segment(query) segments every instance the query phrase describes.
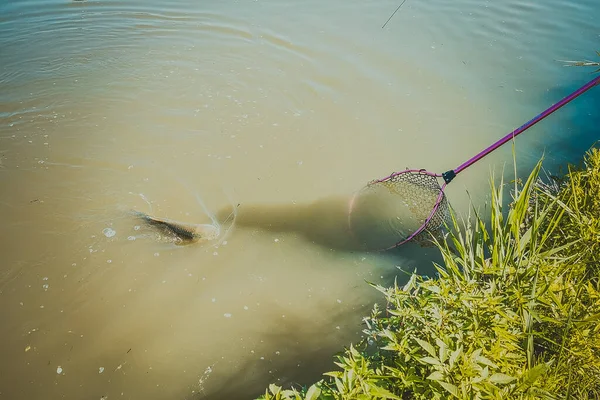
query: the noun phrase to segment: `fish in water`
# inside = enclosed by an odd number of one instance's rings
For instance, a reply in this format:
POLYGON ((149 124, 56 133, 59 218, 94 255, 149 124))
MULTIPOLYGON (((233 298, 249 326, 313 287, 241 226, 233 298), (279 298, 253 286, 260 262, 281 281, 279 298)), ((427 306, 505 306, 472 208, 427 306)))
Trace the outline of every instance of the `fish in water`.
POLYGON ((217 239, 220 235, 221 228, 220 224, 199 224, 187 223, 164 218, 160 218, 154 217, 142 212, 137 211, 133 211, 134 215, 141 219, 151 226, 159 228, 162 231, 167 234, 173 235, 177 238, 179 242, 187 244, 210 241, 217 239))
POLYGON ((199 224, 189 223, 163 218, 158 218, 140 211, 132 210, 132 213, 149 225, 159 229, 166 235, 175 236, 176 240, 176 244, 183 244, 202 243, 212 241, 219 239, 216 245, 220 245, 236 222, 237 212, 239 205, 233 207, 232 211, 222 223, 227 223, 232 216, 233 218, 229 228, 224 232, 222 232, 222 226, 216 217, 206 206, 198 194, 196 198, 206 214, 211 220, 211 224, 199 224))

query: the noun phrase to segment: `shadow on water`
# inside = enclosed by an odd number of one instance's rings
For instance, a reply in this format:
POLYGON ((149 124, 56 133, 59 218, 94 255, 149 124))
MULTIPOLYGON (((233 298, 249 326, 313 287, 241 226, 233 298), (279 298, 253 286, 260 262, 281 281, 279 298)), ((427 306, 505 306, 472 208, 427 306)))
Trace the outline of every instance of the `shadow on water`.
MULTIPOLYGON (((348 204, 349 198, 345 196, 332 196, 322 198, 310 203, 266 204, 241 204, 236 222, 237 227, 252 228, 274 232, 292 232, 302 235, 305 239, 323 247, 346 251, 360 251, 361 247, 355 241, 348 228, 348 204)), ((224 208, 218 212, 217 217, 224 220, 231 212, 231 208, 224 208)))
MULTIPOLYGON (((303 238, 314 244, 325 248, 348 252, 366 252, 365 247, 353 236, 348 224, 348 206, 351 196, 330 196, 321 198, 309 203, 252 204, 244 204, 240 205, 236 219, 236 227, 241 228, 257 228, 261 230, 282 233, 292 232, 303 236, 303 238)), ((231 214, 231 207, 227 207, 220 210, 217 214, 217 219, 224 220, 231 214)), ((396 253, 400 250, 397 248, 387 253, 396 253)), ((412 246, 405 246, 402 248, 409 248, 412 246)))

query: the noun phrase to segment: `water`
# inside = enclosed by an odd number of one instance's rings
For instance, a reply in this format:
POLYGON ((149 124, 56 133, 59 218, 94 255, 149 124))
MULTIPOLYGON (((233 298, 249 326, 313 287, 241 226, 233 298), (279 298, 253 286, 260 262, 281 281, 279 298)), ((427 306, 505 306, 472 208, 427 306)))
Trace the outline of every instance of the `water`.
MULTIPOLYGON (((309 383, 331 367, 331 355, 360 336, 361 320, 379 297, 364 281, 388 283, 402 270, 430 273, 436 251, 411 245, 389 254, 363 254, 345 246, 343 224, 345 197, 368 181, 408 166, 442 172, 454 167, 590 79, 587 69, 564 68, 556 59, 589 59, 600 46, 599 7, 595 1, 408 1, 384 29, 380 28, 399 3, 392 1, 213 1, 51 1, 4 1, 0 7, 0 157, 1 198, 0 337, 0 397, 8 399, 62 398, 157 399, 249 398, 261 392, 268 382, 309 383), (126 211, 132 208, 185 222, 210 223, 198 202, 197 194, 214 213, 227 207, 232 202, 240 204, 239 225, 222 245, 176 246, 145 235, 126 211)), ((551 168, 578 158, 597 138, 599 92, 595 89, 518 138, 519 166, 524 169, 545 153, 551 168)), ((510 144, 464 172, 447 188, 451 204, 461 212, 468 208, 467 189, 477 203, 484 199, 490 169, 510 165, 510 144)))

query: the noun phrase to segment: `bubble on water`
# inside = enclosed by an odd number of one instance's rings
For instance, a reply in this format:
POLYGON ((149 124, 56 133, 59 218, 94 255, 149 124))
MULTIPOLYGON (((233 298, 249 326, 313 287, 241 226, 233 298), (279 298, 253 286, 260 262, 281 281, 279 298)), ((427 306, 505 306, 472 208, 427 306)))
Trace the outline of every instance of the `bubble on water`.
POLYGON ((99 370, 99 374, 103 373, 104 371, 104 367, 100 367, 99 370))
POLYGON ((154 256, 157 257, 160 255, 157 251, 155 254, 154 252, 154 256))
POLYGON ((128 236, 128 238, 126 238, 130 241, 132 241, 136 240, 136 237, 134 236, 128 236))
POLYGON ((102 232, 105 236, 109 238, 112 237, 116 235, 116 231, 110 228, 105 228, 102 232))
POLYGON ((248 306, 244 306, 243 308, 244 310, 248 310, 250 308, 248 306))
POLYGON ((112 263, 112 261, 113 260, 109 259, 108 258, 107 263, 112 263))
POLYGON ((339 299, 335 300, 338 301, 336 302, 341 304, 343 302, 339 299))
POLYGON ((230 313, 225 313, 224 316, 226 318, 231 318, 232 316, 232 314, 230 313))
POLYGON ((211 300, 213 303, 216 302, 216 298, 212 298, 211 300))
POLYGON ((138 226, 137 224, 135 227, 134 225, 134 230, 138 231, 140 228, 139 224, 138 226))
POLYGON ((56 374, 60 374, 64 371, 63 370, 61 366, 58 366, 56 372, 58 373, 56 374))
POLYGON ((44 290, 48 290, 49 286, 48 284, 45 284, 42 286, 44 290))

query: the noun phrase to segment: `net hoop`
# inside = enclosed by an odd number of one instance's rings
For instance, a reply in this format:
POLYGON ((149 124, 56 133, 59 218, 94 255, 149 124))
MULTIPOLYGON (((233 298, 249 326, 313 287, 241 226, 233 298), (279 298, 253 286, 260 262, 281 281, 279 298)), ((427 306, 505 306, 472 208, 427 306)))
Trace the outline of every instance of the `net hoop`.
MULTIPOLYGON (((425 175, 434 178, 442 178, 443 175, 430 172, 423 169, 406 169, 406 170, 395 172, 386 177, 370 181, 369 183, 359 190, 354 193, 349 202, 348 209, 348 225, 350 233, 358 242, 359 240, 352 226, 352 218, 355 207, 356 199, 361 192, 373 185, 389 181, 400 175, 407 174, 414 174, 425 175)), ((379 249, 381 252, 390 250, 409 242, 423 232, 436 214, 445 198, 444 190, 447 184, 445 181, 439 188, 439 192, 434 205, 431 211, 423 223, 419 228, 406 238, 397 242, 393 245, 379 249)))

